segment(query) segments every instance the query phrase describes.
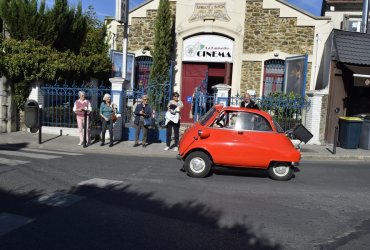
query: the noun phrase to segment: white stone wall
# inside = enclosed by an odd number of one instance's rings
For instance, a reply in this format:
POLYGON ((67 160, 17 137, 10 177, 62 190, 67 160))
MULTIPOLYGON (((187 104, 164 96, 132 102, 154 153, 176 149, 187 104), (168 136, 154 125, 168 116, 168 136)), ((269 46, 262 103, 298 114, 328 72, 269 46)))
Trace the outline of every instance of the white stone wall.
POLYGON ((308 99, 310 102, 310 106, 307 111, 306 116, 306 123, 305 125, 308 130, 313 134, 313 138, 307 143, 310 144, 321 145, 322 143, 320 140, 320 128, 322 121, 322 115, 321 117, 322 111, 322 103, 323 97, 328 94, 326 92, 318 91, 311 91, 307 93, 308 99))

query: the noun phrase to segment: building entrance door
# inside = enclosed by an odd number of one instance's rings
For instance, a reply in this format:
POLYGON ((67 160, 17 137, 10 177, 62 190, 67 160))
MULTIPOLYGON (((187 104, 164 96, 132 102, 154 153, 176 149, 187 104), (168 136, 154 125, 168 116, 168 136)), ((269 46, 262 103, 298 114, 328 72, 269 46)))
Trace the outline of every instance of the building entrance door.
POLYGON ((184 107, 181 113, 181 121, 185 123, 191 123, 194 121, 190 117, 192 110, 192 98, 195 91, 196 87, 201 87, 202 81, 206 81, 205 84, 206 84, 205 89, 202 89, 202 91, 206 91, 209 95, 213 93, 212 86, 220 83, 224 83, 226 78, 226 63, 188 63, 184 62, 183 64, 181 94, 181 99, 184 103, 184 107))

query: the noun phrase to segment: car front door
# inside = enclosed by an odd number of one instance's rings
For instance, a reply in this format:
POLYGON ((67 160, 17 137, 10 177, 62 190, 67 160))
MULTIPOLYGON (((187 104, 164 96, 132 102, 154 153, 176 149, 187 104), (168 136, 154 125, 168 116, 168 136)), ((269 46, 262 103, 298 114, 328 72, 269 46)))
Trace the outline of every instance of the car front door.
POLYGON ((270 159, 269 154, 274 150, 269 143, 273 138, 276 133, 274 133, 269 122, 262 116, 258 114, 254 113, 246 112, 239 112, 236 121, 234 128, 233 139, 233 145, 234 149, 233 156, 234 158, 233 163, 237 166, 266 167, 269 163, 270 159))

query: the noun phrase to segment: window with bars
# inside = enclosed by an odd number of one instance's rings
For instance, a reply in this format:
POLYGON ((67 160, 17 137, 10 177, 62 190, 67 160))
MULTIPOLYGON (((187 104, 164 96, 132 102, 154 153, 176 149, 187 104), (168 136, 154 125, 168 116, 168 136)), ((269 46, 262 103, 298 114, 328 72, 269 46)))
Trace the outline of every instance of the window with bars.
POLYGON ((265 61, 264 65, 263 86, 263 96, 267 96, 271 93, 278 92, 283 92, 284 75, 285 67, 285 62, 284 60, 276 59, 273 59, 265 61))

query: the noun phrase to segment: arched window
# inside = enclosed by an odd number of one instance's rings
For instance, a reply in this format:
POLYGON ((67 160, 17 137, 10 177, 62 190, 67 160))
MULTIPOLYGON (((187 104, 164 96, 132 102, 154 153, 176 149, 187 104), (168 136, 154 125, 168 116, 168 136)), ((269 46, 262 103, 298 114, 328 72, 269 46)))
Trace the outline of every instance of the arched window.
POLYGON ((135 79, 135 87, 138 88, 145 88, 148 86, 149 82, 150 70, 152 63, 152 57, 148 56, 139 56, 135 58, 135 63, 136 71, 135 69, 136 74, 135 79))
POLYGON ((278 92, 283 92, 284 74, 285 66, 285 62, 284 60, 276 59, 273 59, 265 61, 264 66, 263 87, 263 91, 262 96, 266 96, 271 93, 278 92))

